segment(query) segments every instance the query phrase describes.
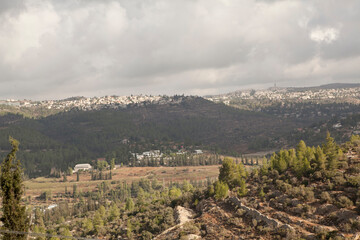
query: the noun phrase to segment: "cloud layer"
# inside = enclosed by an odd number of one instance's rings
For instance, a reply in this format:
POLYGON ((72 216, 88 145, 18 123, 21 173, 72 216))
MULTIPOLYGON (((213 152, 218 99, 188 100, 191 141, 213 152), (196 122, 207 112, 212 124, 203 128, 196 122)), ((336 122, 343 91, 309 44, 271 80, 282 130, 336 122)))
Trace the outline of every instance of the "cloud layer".
POLYGON ((276 81, 279 86, 296 86, 313 85, 334 82, 360 82, 360 24, 360 1, 285 0, 281 1, 237 0, 82 0, 75 1, 69 0, 58 1, 52 0, 1 0, 0 8, 0 98, 31 98, 35 99, 62 98, 77 95, 93 96, 114 94, 119 95, 147 93, 148 94, 213 94, 242 88, 271 86, 276 81))

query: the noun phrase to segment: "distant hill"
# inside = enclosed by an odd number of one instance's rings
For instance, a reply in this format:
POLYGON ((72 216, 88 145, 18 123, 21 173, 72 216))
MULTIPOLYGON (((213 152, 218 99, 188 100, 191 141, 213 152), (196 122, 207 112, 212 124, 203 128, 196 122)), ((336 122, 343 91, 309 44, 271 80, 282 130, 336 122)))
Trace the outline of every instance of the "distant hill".
POLYGON ((351 88, 356 88, 360 87, 360 83, 330 83, 332 84, 319 85, 321 86, 306 87, 300 88, 302 87, 291 88, 287 88, 287 89, 295 91, 305 91, 310 90, 327 89, 334 89, 351 88))
POLYGON ((180 104, 150 104, 138 107, 130 107, 123 109, 105 109, 86 111, 75 110, 64 112, 38 119, 24 118, 20 115, 10 114, 0 117, 0 149, 4 155, 9 148, 7 137, 12 136, 20 141, 20 148, 19 157, 23 160, 25 169, 30 176, 48 174, 53 166, 65 170, 69 166, 73 167, 76 163, 87 162, 100 157, 110 158, 115 156, 117 163, 122 162, 126 165, 129 160, 129 152, 137 152, 154 149, 166 150, 184 147, 197 147, 219 152, 234 153, 240 153, 262 149, 275 148, 285 141, 280 137, 293 129, 293 125, 289 122, 266 114, 240 110, 221 104, 217 104, 198 97, 188 97, 180 104), (130 143, 122 144, 125 139, 130 143))
MULTIPOLYGON (((180 102, 163 104, 147 103, 129 106, 125 108, 103 108, 85 111, 76 109, 36 119, 23 117, 23 115, 7 114, 0 116, 0 157, 4 157, 9 150, 8 136, 12 136, 20 141, 20 151, 18 155, 22 161, 27 174, 31 176, 48 175, 51 169, 55 168, 64 170, 78 163, 90 163, 97 158, 116 159, 116 163, 129 164, 131 152, 139 152, 158 149, 163 152, 176 151, 182 147, 192 150, 199 148, 222 154, 236 155, 260 151, 278 149, 296 144, 299 139, 305 139, 312 144, 319 144, 323 138, 327 130, 341 131, 332 127, 333 117, 341 118, 360 112, 360 106, 345 104, 283 104, 279 103, 258 111, 256 106, 253 110, 243 110, 220 103, 212 102, 200 97, 183 97, 180 102)), ((350 127, 354 129, 357 123, 355 119, 350 127)), ((340 141, 344 134, 335 134, 340 141)))

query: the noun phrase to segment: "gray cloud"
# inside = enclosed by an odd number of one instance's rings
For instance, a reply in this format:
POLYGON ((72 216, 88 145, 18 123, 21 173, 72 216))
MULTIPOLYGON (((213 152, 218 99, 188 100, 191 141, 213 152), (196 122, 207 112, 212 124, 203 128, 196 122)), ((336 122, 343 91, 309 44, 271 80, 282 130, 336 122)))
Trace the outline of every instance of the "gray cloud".
POLYGON ((359 82, 360 47, 359 40, 360 5, 359 1, 300 1, 218 0, 116 0, 99 0, 61 1, 49 0, 37 1, 31 0, 17 1, 3 0, 0 4, 0 98, 62 98, 75 95, 138 94, 142 93, 155 94, 210 94, 248 87, 268 87, 276 81, 281 86, 298 86, 320 84, 332 82, 359 82))
POLYGON ((24 0, 3 0, 5 1, 0 1, 0 14, 5 13, 17 12, 25 8, 24 0))

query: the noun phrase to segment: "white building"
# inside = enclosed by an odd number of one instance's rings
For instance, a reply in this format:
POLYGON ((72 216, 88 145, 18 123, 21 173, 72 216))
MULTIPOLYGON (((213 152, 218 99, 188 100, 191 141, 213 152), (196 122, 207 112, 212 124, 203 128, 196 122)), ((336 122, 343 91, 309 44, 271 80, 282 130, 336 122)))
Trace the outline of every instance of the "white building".
POLYGON ((203 151, 199 149, 197 149, 196 151, 195 149, 195 154, 203 154, 203 151))
POLYGON ((80 170, 83 170, 84 171, 92 169, 92 166, 89 164, 77 164, 76 166, 75 164, 74 171, 75 172, 76 172, 80 170))

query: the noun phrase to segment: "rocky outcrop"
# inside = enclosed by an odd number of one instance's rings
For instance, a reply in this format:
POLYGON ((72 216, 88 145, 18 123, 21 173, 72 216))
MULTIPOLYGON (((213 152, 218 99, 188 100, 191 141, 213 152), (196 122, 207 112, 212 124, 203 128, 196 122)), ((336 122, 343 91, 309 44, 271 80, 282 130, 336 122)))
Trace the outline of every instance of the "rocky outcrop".
POLYGON ((236 197, 231 197, 227 200, 231 203, 240 209, 244 211, 245 211, 245 215, 249 216, 259 222, 263 222, 270 227, 275 228, 282 228, 290 230, 295 230, 291 226, 287 224, 283 224, 283 223, 277 220, 267 216, 263 214, 255 209, 246 206, 236 197))
POLYGON ((174 212, 175 218, 178 224, 183 224, 190 220, 194 214, 192 210, 191 209, 187 209, 181 206, 177 206, 175 209, 175 214, 174 212))

